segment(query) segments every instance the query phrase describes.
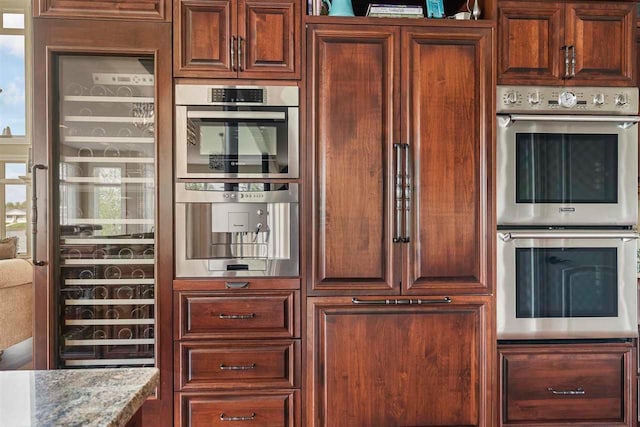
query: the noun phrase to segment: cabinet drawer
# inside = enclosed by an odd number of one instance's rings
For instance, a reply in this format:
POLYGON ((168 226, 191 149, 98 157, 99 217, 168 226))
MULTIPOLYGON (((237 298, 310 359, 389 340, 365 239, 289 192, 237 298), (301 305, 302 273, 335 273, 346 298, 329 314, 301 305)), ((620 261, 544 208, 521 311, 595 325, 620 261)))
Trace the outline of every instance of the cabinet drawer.
POLYGON ((216 394, 176 393, 175 404, 176 411, 175 416, 176 425, 187 427, 212 427, 233 425, 271 427, 292 427, 299 424, 296 420, 299 412, 299 390, 279 392, 264 392, 249 394, 232 393, 216 394))
POLYGON ((609 426, 616 425, 627 425, 631 412, 631 383, 632 351, 630 347, 612 344, 608 347, 595 347, 547 346, 539 348, 519 349, 500 349, 502 368, 502 383, 503 425, 553 424, 564 423, 591 422, 609 426))
POLYGON ((299 386, 300 368, 299 358, 300 350, 300 340, 280 340, 278 341, 185 342, 176 344, 176 350, 175 359, 181 368, 176 373, 175 384, 178 389, 184 391, 194 391, 204 389, 278 388, 294 388, 299 386))
POLYGON ((178 339, 227 338, 290 338, 299 336, 299 325, 296 319, 299 308, 299 291, 282 292, 271 292, 244 294, 240 296, 236 293, 177 292, 176 300, 179 323, 177 334, 178 339))

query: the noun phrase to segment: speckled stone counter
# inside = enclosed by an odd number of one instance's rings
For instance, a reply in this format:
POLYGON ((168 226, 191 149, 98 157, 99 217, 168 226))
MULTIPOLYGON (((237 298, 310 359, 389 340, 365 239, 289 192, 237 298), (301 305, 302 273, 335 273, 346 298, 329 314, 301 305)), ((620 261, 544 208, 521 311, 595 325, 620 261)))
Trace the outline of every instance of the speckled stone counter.
POLYGON ((46 371, 0 371, 0 426, 4 427, 43 426, 80 426, 85 427, 94 426, 123 427, 153 392, 159 381, 159 374, 157 368, 118 368, 109 369, 56 370, 46 371))

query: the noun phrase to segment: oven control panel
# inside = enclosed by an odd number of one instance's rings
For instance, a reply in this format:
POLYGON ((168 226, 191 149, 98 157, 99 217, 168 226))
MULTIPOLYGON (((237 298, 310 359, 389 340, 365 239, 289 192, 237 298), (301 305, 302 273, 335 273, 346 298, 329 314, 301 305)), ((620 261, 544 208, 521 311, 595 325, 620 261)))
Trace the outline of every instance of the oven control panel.
POLYGON ((638 115, 638 89, 626 87, 554 87, 532 86, 497 86, 497 113, 537 113, 592 114, 638 115))

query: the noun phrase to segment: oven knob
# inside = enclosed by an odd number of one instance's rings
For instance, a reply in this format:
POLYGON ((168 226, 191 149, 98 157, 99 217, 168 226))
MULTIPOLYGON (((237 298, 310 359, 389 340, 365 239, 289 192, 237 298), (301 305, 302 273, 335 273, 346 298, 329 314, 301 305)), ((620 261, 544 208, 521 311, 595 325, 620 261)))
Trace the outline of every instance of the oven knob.
POLYGON ((577 99, 576 95, 572 92, 568 91, 564 92, 562 92, 559 96, 559 103, 562 107, 569 108, 575 107, 577 104, 577 99))
POLYGON ((604 105, 605 101, 605 97, 603 93, 598 93, 593 96, 593 104, 596 105, 604 105))
POLYGON ((504 97, 505 104, 516 104, 518 100, 518 94, 514 91, 510 91, 505 94, 505 99, 504 97))
POLYGON ((532 105, 537 105, 539 104, 541 100, 540 98, 540 94, 537 90, 536 92, 530 93, 528 96, 528 102, 532 105))
POLYGON ((621 107, 621 106, 625 106, 627 103, 628 102, 626 96, 623 94, 616 94, 615 97, 614 101, 615 105, 621 107))

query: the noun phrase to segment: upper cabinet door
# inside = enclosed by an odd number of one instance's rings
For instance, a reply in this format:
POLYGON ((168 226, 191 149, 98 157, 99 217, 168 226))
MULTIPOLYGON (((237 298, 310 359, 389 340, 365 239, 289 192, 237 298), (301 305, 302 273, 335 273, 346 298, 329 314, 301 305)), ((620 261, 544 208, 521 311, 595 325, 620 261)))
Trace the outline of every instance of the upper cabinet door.
POLYGON ((241 0, 238 5, 238 63, 239 77, 246 78, 299 78, 299 46, 300 18, 299 2, 294 0, 241 0))
POLYGON ((202 77, 233 78, 237 76, 237 40, 234 35, 236 34, 236 2, 232 0, 180 0, 175 2, 174 19, 174 75, 182 77, 202 77))
POLYGON ((403 141, 410 147, 408 151, 411 181, 409 227, 410 232, 406 255, 406 270, 402 293, 435 294, 489 292, 491 281, 488 274, 492 241, 488 234, 493 230, 489 198, 490 190, 491 129, 489 116, 492 109, 492 80, 491 29, 450 29, 445 33, 436 30, 415 28, 403 32, 402 44, 403 60, 402 70, 403 94, 403 141))
POLYGON ((635 78, 633 69, 635 20, 634 15, 637 9, 635 3, 620 3, 598 2, 596 3, 569 3, 566 7, 566 45, 574 47, 570 49, 572 78, 568 80, 568 84, 575 85, 635 86, 635 78))
POLYGON ((498 84, 556 84, 563 78, 564 70, 564 52, 562 48, 564 12, 564 6, 560 3, 548 2, 510 2, 506 1, 500 3, 498 27, 499 31, 498 84))
POLYGON ((353 294, 375 291, 380 294, 399 293, 398 244, 393 244, 393 143, 398 139, 393 119, 399 115, 398 105, 399 85, 398 67, 399 61, 399 28, 379 26, 309 25, 308 36, 309 119, 307 127, 310 147, 307 151, 311 186, 307 192, 310 202, 312 236, 310 249, 312 258, 311 291, 325 290, 348 291, 353 294))
POLYGON ((92 18, 97 19, 108 18, 106 19, 171 21, 171 0, 54 0, 34 0, 33 14, 36 17, 92 18))

